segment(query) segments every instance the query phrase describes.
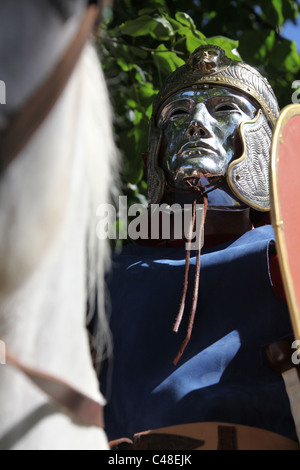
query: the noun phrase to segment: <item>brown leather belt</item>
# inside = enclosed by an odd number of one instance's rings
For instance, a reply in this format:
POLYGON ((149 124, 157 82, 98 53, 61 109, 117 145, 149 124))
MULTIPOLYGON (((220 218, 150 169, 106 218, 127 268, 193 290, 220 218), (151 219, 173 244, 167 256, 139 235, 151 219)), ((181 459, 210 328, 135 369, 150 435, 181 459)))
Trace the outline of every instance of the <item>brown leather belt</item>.
POLYGON ((162 428, 141 433, 134 435, 134 442, 126 439, 110 442, 111 450, 122 450, 120 449, 133 450, 300 450, 300 446, 297 442, 278 434, 265 430, 248 426, 224 423, 210 422, 203 423, 194 423, 162 428))

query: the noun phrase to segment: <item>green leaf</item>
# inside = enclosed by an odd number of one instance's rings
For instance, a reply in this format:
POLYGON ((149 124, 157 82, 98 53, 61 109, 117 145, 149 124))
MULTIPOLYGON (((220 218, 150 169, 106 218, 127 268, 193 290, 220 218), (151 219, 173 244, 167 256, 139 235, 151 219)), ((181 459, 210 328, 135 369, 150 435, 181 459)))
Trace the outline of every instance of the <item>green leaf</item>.
POLYGON ((135 108, 137 104, 135 100, 131 98, 129 98, 126 100, 126 104, 131 108, 135 108))
POLYGON ((283 39, 279 47, 275 47, 272 52, 272 53, 269 57, 271 63, 275 66, 278 71, 286 72, 287 71, 294 73, 298 72, 300 68, 300 56, 297 50, 297 45, 294 41, 290 41, 285 39, 283 39))
POLYGON ((118 58, 117 61, 117 63, 122 70, 127 72, 133 68, 133 64, 129 64, 125 62, 122 58, 118 58))
POLYGON ((165 17, 161 16, 156 16, 152 19, 156 22, 156 25, 152 32, 151 31, 151 36, 159 40, 169 40, 174 34, 174 32, 170 23, 165 17))
POLYGON ((169 40, 174 34, 173 29, 169 21, 165 17, 158 14, 152 17, 146 14, 141 16, 134 20, 130 20, 124 23, 120 27, 120 31, 122 35, 128 35, 134 37, 138 37, 148 35, 150 35, 154 38, 160 40, 169 40))
POLYGON ((285 20, 291 19, 294 23, 296 21, 294 20, 298 17, 299 11, 299 7, 296 3, 295 0, 286 0, 283 4, 283 13, 285 20))
POLYGON ((235 60, 241 60, 239 56, 236 51, 239 46, 239 41, 235 41, 230 39, 223 36, 213 36, 215 37, 206 38, 206 43, 216 45, 222 48, 225 52, 227 56, 228 57, 235 60))
POLYGON ((183 12, 177 12, 175 15, 176 20, 180 23, 184 25, 192 28, 193 29, 197 29, 193 20, 187 13, 183 12))
POLYGON ((181 30, 183 26, 182 23, 177 21, 173 18, 168 16, 168 20, 170 23, 172 27, 175 32, 180 32, 180 30, 181 30))
POLYGON ((283 24, 285 19, 283 15, 283 9, 282 0, 272 0, 271 2, 275 12, 277 16, 277 23, 280 27, 283 24))
POLYGON ((151 119, 153 107, 153 103, 151 103, 151 104, 146 110, 146 115, 149 120, 151 119))
POLYGON ((125 161, 123 173, 124 180, 128 183, 134 184, 138 184, 141 180, 143 178, 144 168, 142 157, 142 152, 145 145, 147 149, 147 137, 148 127, 142 126, 136 126, 128 132, 122 132, 119 139, 121 147, 125 153, 125 161))
POLYGON ((195 49, 204 44, 208 44, 207 43, 206 39, 203 39, 197 38, 193 35, 189 35, 186 39, 186 47, 189 53, 193 53, 195 49))
POLYGON ((263 12, 262 16, 266 22, 267 21, 270 25, 270 23, 275 26, 282 26, 282 23, 283 25, 285 19, 283 13, 283 4, 282 0, 262 0, 261 3, 261 7, 263 12))
POLYGON ((147 35, 151 33, 156 27, 157 23, 152 17, 148 15, 144 15, 134 20, 129 20, 124 23, 120 26, 120 31, 122 35, 128 35, 133 37, 137 37, 147 35))
POLYGON ((275 43, 276 35, 274 30, 271 30, 265 40, 265 42, 266 50, 267 54, 271 51, 276 44, 275 43))
POLYGON ((140 89, 140 93, 143 98, 152 98, 157 92, 157 90, 155 90, 152 83, 148 82, 142 85, 144 86, 140 89))
POLYGON ((275 45, 275 30, 265 29, 267 30, 253 31, 246 31, 240 39, 240 45, 239 50, 244 59, 247 61, 249 56, 251 58, 251 62, 255 65, 259 66, 263 63, 266 65, 269 61, 269 57, 272 50, 275 45))
POLYGON ((133 59, 133 55, 137 56, 137 57, 142 59, 146 59, 148 55, 148 53, 142 49, 134 46, 130 46, 128 49, 130 57, 131 57, 131 62, 133 59))
POLYGON ((138 165, 135 161, 134 163, 130 162, 126 162, 124 166, 123 176, 126 182, 134 184, 138 184, 141 180, 143 176, 144 170, 142 164, 142 160, 140 164, 139 162, 138 165))
POLYGON ((168 50, 165 45, 161 44, 156 50, 154 54, 154 60, 157 67, 162 74, 167 75, 174 71, 179 67, 185 63, 180 57, 178 57, 176 53, 168 50))
POLYGON ((150 15, 150 16, 156 13, 158 11, 154 8, 145 8, 141 10, 139 10, 138 14, 139 16, 146 15, 150 15))
POLYGON ((136 109, 134 112, 135 116, 135 118, 133 122, 134 125, 137 125, 142 121, 143 117, 143 113, 140 111, 136 109))

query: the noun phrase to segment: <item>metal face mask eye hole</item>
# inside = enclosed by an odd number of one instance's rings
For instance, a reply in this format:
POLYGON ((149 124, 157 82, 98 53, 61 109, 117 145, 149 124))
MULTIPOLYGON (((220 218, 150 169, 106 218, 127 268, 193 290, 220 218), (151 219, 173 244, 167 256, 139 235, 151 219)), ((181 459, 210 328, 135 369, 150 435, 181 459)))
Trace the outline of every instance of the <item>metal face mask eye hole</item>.
POLYGON ((169 119, 171 120, 175 120, 177 118, 183 117, 188 115, 188 114, 187 110, 183 109, 177 109, 170 113, 169 119))

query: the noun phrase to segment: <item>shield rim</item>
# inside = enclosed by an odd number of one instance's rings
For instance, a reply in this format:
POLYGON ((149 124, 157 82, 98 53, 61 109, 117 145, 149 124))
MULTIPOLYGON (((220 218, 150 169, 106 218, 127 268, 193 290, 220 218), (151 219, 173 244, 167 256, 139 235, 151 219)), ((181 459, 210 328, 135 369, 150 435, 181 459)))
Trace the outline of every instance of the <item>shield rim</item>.
POLYGON ((300 104, 289 104, 282 110, 275 126, 271 148, 270 189, 271 211, 271 221, 275 232, 276 246, 283 283, 290 315, 291 321, 296 341, 300 339, 300 311, 296 297, 295 290, 288 259, 288 255, 284 232, 284 223, 282 216, 278 186, 278 177, 279 155, 280 145, 283 144, 283 130, 288 121, 293 117, 300 114, 300 104))

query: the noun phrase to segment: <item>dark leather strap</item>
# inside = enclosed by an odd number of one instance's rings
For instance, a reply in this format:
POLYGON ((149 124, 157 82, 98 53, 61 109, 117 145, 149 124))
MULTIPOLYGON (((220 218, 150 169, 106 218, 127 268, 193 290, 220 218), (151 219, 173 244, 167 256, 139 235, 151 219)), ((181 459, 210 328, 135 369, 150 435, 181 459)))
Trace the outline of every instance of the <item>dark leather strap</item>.
POLYGON ((218 428, 218 449, 216 450, 236 450, 238 449, 237 444, 237 431, 235 426, 219 425, 218 428))
POLYGON ((97 402, 77 390, 65 382, 52 376, 45 374, 23 364, 9 353, 10 352, 6 351, 6 362, 21 371, 29 378, 44 392, 53 400, 55 404, 62 408, 69 416, 83 426, 93 426, 104 429, 104 422, 103 407, 97 402))
POLYGON ((200 447, 204 444, 203 440, 194 439, 186 436, 181 436, 173 434, 155 433, 143 433, 134 435, 134 442, 127 438, 123 438, 113 441, 109 441, 110 449, 115 451, 120 450, 131 450, 135 451, 146 450, 162 450, 167 451, 176 450, 180 451, 187 450, 194 450, 200 447))
POLYGON ((0 174, 6 169, 28 142, 54 106, 64 89, 77 63, 81 53, 94 28, 98 18, 99 12, 98 6, 92 4, 88 8, 80 27, 75 37, 51 74, 24 106, 11 120, 8 126, 0 135, 0 174))

